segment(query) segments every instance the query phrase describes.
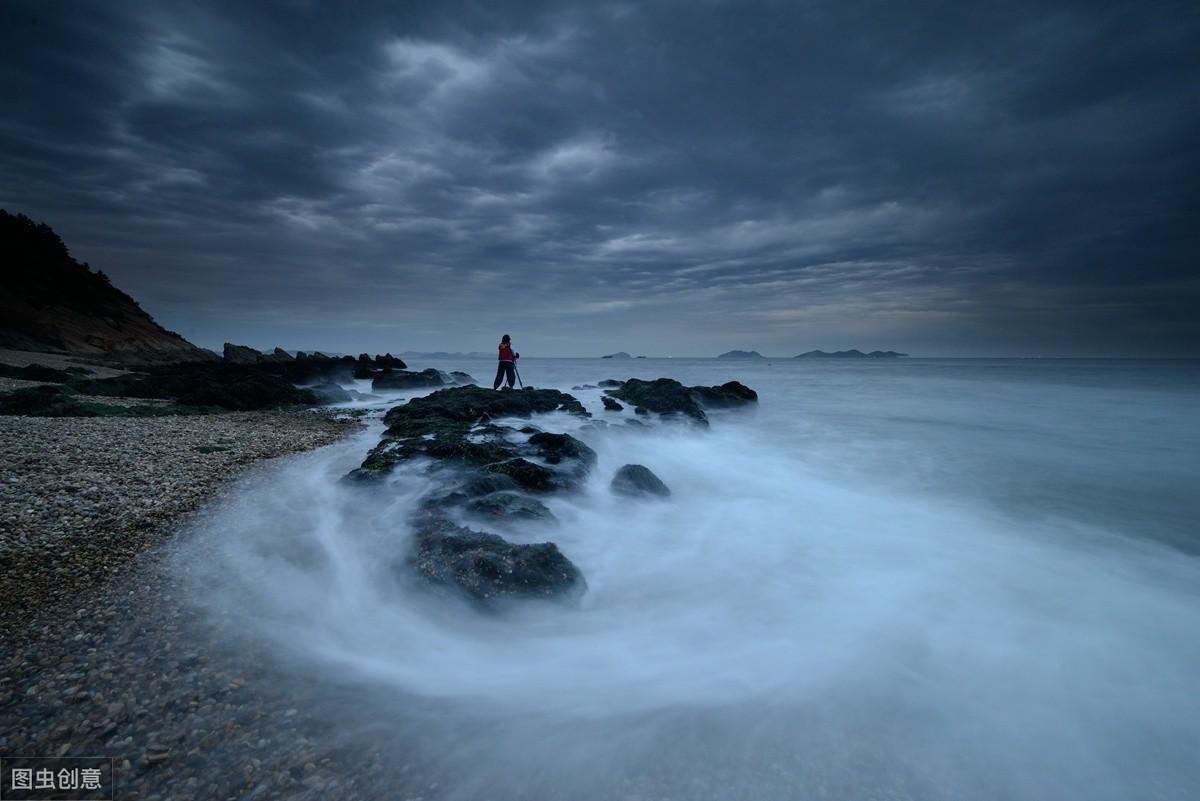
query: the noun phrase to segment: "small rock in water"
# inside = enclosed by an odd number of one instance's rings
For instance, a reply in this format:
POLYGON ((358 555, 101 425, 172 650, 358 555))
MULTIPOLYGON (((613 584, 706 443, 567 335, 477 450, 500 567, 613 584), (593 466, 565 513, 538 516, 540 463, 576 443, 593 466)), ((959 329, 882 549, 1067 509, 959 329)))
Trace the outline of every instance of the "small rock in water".
POLYGON ((651 471, 646 466, 635 464, 627 464, 619 469, 613 479, 611 485, 613 491, 619 494, 631 497, 641 497, 651 495, 662 497, 667 497, 671 494, 669 488, 651 471))
POLYGON ((608 411, 621 411, 624 407, 615 400, 605 395, 602 399, 603 406, 608 411))

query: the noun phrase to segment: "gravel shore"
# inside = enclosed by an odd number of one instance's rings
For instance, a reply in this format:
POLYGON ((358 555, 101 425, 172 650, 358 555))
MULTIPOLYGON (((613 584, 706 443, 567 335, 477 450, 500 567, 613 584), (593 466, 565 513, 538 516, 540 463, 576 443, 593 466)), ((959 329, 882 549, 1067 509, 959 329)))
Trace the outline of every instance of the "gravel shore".
POLYGON ((0 575, 6 590, 0 597, 0 635, 10 642, 21 637, 31 617, 70 606, 73 597, 118 573, 131 558, 171 535, 177 523, 215 493, 239 469, 260 460, 321 447, 359 428, 357 421, 327 412, 257 412, 145 418, 70 418, 0 417, 0 575))
POLYGON ((161 566, 170 539, 220 499, 221 487, 268 459, 321 447, 362 428, 357 420, 325 410, 134 418, 0 418, 0 573, 5 589, 0 600, 0 754, 8 756, 107 756, 115 758, 117 797, 159 799, 325 797, 342 787, 350 798, 358 795, 346 775, 346 762, 362 765, 376 757, 361 747, 338 758, 337 748, 319 750, 296 701, 265 674, 254 644, 234 641, 178 597, 177 575, 161 566))

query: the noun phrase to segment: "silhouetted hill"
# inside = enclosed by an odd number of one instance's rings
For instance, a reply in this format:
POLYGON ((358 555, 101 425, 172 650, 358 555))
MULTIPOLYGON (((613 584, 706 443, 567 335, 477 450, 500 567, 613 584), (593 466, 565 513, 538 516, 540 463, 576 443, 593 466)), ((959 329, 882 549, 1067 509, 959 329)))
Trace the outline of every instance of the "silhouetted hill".
POLYGON ((28 350, 54 350, 136 363, 211 360, 215 355, 162 328, 129 296, 112 285, 103 272, 93 272, 88 265, 78 263, 52 229, 25 216, 0 210, 0 346, 28 350))
POLYGON ((728 359, 757 359, 764 358, 759 352, 755 351, 732 350, 728 352, 720 354, 717 358, 728 359))

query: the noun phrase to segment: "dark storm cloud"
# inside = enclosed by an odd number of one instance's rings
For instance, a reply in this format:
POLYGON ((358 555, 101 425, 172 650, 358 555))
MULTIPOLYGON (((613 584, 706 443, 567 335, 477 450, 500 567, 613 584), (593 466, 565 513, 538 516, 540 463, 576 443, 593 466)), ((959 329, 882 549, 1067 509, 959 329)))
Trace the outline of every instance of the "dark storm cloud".
POLYGON ((499 329, 513 329, 548 353, 629 351, 705 355, 738 346, 788 354, 813 347, 896 347, 924 353, 1198 353, 1197 244, 1199 20, 1189 5, 1010 4, 984 7, 896 4, 445 4, 230 4, 9 4, 3 7, 5 114, 0 123, 0 202, 56 225, 80 257, 103 267, 169 325, 206 344, 232 339, 331 348, 486 349, 499 329))

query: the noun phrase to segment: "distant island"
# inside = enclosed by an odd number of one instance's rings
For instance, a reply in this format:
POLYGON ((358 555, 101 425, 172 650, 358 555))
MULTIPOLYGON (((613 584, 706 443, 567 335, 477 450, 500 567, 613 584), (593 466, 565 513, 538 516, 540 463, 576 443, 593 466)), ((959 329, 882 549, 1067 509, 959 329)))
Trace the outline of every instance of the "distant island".
POLYGON ((629 354, 623 351, 612 354, 603 356, 600 358, 609 359, 627 359, 634 358, 629 354))
POLYGON ((728 359, 759 359, 764 358, 761 354, 756 351, 731 350, 718 356, 717 358, 728 359))
POLYGON ((880 351, 878 350, 867 353, 855 349, 833 352, 826 352, 819 350, 813 350, 793 357, 798 359, 815 358, 896 358, 907 356, 909 354, 892 351, 880 351))

